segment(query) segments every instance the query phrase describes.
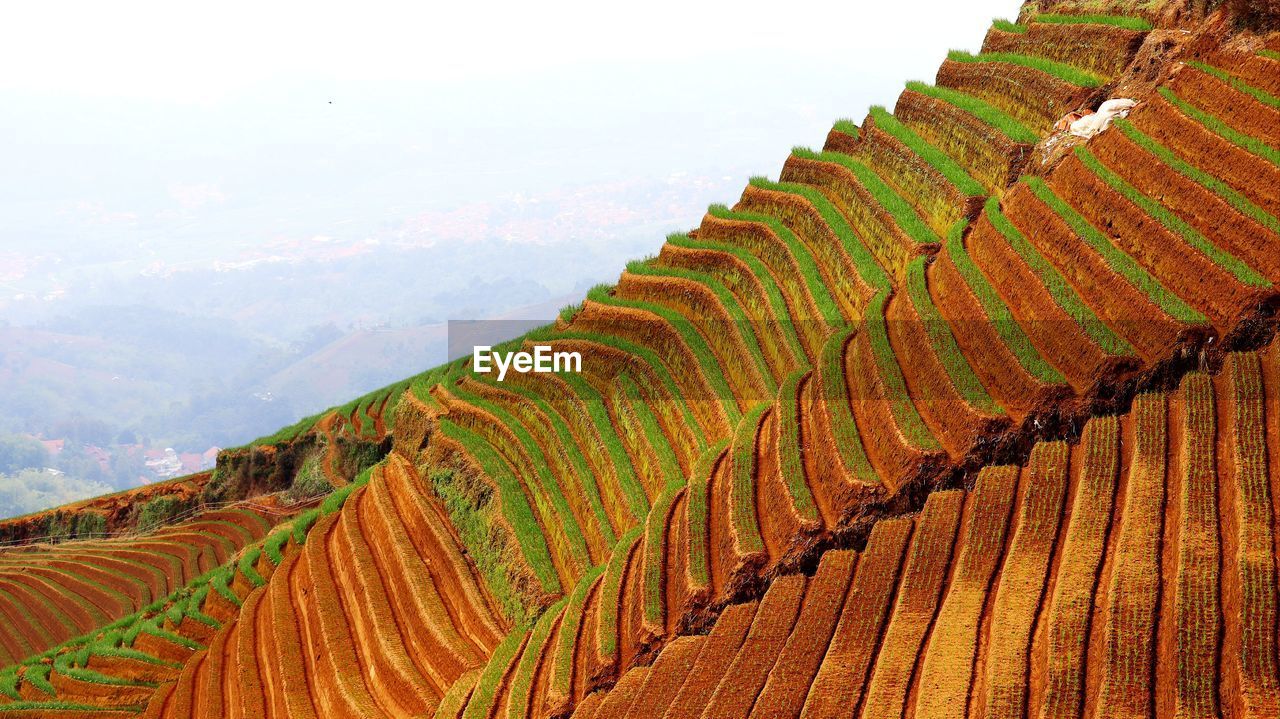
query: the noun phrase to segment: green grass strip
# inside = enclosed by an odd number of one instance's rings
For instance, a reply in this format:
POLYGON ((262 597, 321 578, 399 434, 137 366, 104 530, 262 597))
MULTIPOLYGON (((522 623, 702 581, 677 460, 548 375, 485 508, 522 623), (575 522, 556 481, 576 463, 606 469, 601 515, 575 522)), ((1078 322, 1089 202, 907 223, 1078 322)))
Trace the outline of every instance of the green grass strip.
POLYGON ((800 425, 798 391, 799 384, 808 373, 808 368, 803 368, 789 374, 778 392, 777 405, 779 429, 778 455, 782 466, 782 475, 794 508, 802 522, 816 523, 820 521, 815 501, 806 480, 803 458, 804 454, 800 442, 800 425))
POLYGON ((521 396, 533 404, 547 420, 556 436, 557 444, 567 455, 576 476, 576 483, 580 486, 590 505, 605 543, 610 546, 616 543, 617 538, 603 503, 595 474, 588 464, 575 437, 562 416, 544 399, 529 389, 518 385, 502 386, 503 390, 510 391, 521 396))
POLYGON ((649 499, 642 484, 636 475, 634 466, 614 428, 608 414, 604 399, 590 383, 580 375, 575 373, 566 373, 559 376, 576 394, 589 416, 598 433, 618 476, 622 491, 630 511, 638 524, 647 514, 650 507, 649 499))
POLYGON ((912 261, 907 270, 907 293, 924 327, 930 342, 952 385, 967 405, 984 414, 991 415, 1004 415, 1004 409, 991 398, 960 349, 952 333, 949 325, 937 309, 928 290, 926 272, 928 258, 922 256, 912 261))
POLYGON ((1275 109, 1280 109, 1280 98, 1247 83, 1232 74, 1199 61, 1189 61, 1187 64, 1220 80, 1227 83, 1237 90, 1249 95, 1261 103, 1275 109))
POLYGON ((1174 234, 1180 235, 1190 245, 1206 256, 1216 265, 1224 269, 1245 285, 1257 287, 1269 287, 1271 283, 1246 263, 1219 247, 1172 212, 1164 205, 1149 198, 1107 167, 1084 147, 1076 147, 1075 153, 1085 165, 1111 187, 1124 196, 1174 234))
POLYGON ((919 136, 881 106, 871 106, 870 111, 876 126, 897 139, 941 174, 949 182, 967 196, 983 196, 987 194, 985 188, 951 157, 919 136))
POLYGON ((682 481, 672 481, 667 484, 646 520, 645 531, 642 595, 642 609, 645 622, 657 626, 665 626, 665 592, 667 541, 667 521, 671 508, 679 493, 686 484, 682 481))
MULTIPOLYGON (((754 363, 755 369, 769 392, 776 391, 776 383, 761 350, 759 339, 756 335, 753 324, 743 310, 738 300, 723 284, 718 278, 709 273, 666 265, 656 265, 646 261, 635 261, 627 263, 626 270, 633 274, 660 278, 665 277, 679 278, 705 286, 712 291, 731 321, 731 328, 725 331, 737 333, 742 343, 747 349, 754 363)), ((716 331, 713 326, 710 331, 716 331)))
POLYGON ((776 218, 766 215, 756 213, 732 211, 722 205, 712 205, 708 211, 712 216, 725 220, 759 223, 767 226, 788 248, 792 257, 800 269, 800 273, 819 312, 828 325, 834 328, 843 324, 845 320, 823 277, 817 261, 808 246, 799 240, 792 231, 776 218))
POLYGON ((1280 151, 1253 137, 1236 130, 1217 118, 1176 95, 1169 87, 1160 87, 1157 92, 1187 116, 1198 122, 1209 130, 1250 153, 1262 157, 1272 163, 1280 166, 1280 151))
POLYGON ((562 587, 541 527, 529 504, 521 484, 505 461, 485 442, 478 436, 452 421, 445 420, 440 422, 439 428, 444 436, 457 442, 472 455, 485 473, 498 485, 502 514, 510 523, 526 560, 545 591, 549 593, 559 592, 562 587))
POLYGON ((264 542, 263 549, 267 556, 269 561, 275 566, 279 566, 283 560, 283 548, 289 540, 291 532, 286 530, 274 533, 268 536, 264 542))
POLYGON ((554 626, 563 613, 569 601, 569 597, 564 597, 547 609, 535 623, 513 674, 507 694, 508 716, 527 716, 532 697, 534 679, 547 647, 554 626))
POLYGON ((947 238, 947 253, 952 260, 961 276, 980 303, 1001 340, 1015 357, 1024 370, 1038 381, 1047 384, 1065 384, 1064 376, 1044 360, 1013 317, 1008 308, 982 272, 973 261, 963 243, 963 233, 967 223, 959 220, 953 227, 947 238))
POLYGON ((23 675, 22 679, 37 689, 50 696, 56 696, 56 690, 50 682, 49 677, 53 669, 52 664, 46 664, 41 663, 37 664, 29 665, 23 675))
POLYGON ((1033 22, 1055 24, 1091 24, 1112 26, 1128 30, 1144 32, 1152 30, 1153 26, 1146 20, 1136 17, 1114 15, 1092 14, 1073 15, 1057 14, 1038 14, 1033 17, 1033 22))
POLYGON ((688 524, 689 547, 688 552, 688 571, 693 591, 709 590, 711 585, 708 538, 709 520, 709 492, 712 472, 718 460, 729 445, 729 439, 724 439, 704 451, 699 457, 693 474, 690 479, 686 513, 688 524))
POLYGON ((1280 61, 1280 52, 1274 50, 1264 49, 1257 53, 1260 57, 1267 58, 1267 59, 1280 61))
POLYGON ((591 566, 591 560, 584 533, 564 493, 564 489, 551 471, 549 461, 522 421, 499 405, 459 386, 452 386, 451 390, 457 398, 494 416, 500 425, 513 434, 530 463, 529 469, 536 475, 540 487, 559 522, 543 514, 543 520, 549 524, 543 527, 547 533, 562 532, 568 549, 576 565, 573 569, 574 574, 585 571, 591 566))
POLYGON ((319 508, 314 508, 297 516, 292 523, 292 534, 294 542, 299 545, 305 544, 307 535, 310 529, 320 517, 320 512, 319 508))
POLYGON ((557 640, 553 675, 554 679, 550 686, 551 693, 560 696, 571 696, 574 671, 574 655, 586 609, 586 602, 592 587, 605 571, 605 564, 592 569, 581 579, 568 599, 557 640))
POLYGON ((823 221, 837 237, 862 280, 874 290, 888 289, 891 285, 888 276, 865 245, 855 234, 843 216, 827 197, 816 189, 803 184, 784 182, 773 183, 762 176, 750 179, 751 184, 762 189, 784 192, 799 196, 808 201, 819 214, 823 221))
POLYGON ((911 81, 906 85, 909 90, 950 104, 972 115, 988 125, 998 130, 1012 141, 1027 144, 1035 144, 1039 142, 1040 136, 1017 119, 993 105, 979 98, 957 90, 931 85, 918 81, 911 81))
POLYGON ((1280 235, 1280 220, 1249 200, 1243 195, 1216 177, 1181 159, 1171 150, 1140 131, 1129 120, 1117 119, 1115 123, 1123 133, 1137 144, 1158 157, 1163 162, 1188 178, 1215 193, 1242 214, 1274 232, 1280 235))
POLYGON ((763 262, 757 257, 741 247, 718 241, 701 239, 695 240, 684 234, 676 233, 668 236, 667 242, 676 247, 701 250, 710 250, 730 255, 744 264, 765 290, 772 318, 779 323, 783 339, 793 357, 798 360, 806 356, 796 331, 796 320, 787 304, 778 280, 763 262))
POLYGON ((256 570, 254 566, 261 555, 262 550, 256 546, 246 551, 237 564, 240 571, 251 583, 255 587, 264 586, 265 580, 256 570))
POLYGON ((21 700, 21 696, 18 690, 18 686, 19 678, 17 672, 17 666, 9 666, 0 673, 0 693, 9 698, 15 700, 21 700))
POLYGON ((736 428, 731 451, 732 459, 732 480, 730 492, 730 517, 739 553, 748 555, 764 552, 765 548, 760 532, 756 503, 756 438, 765 413, 769 409, 770 403, 762 402, 745 415, 736 428))
POLYGON ((598 602, 599 612, 597 631, 597 641, 599 650, 604 657, 612 657, 616 655, 618 648, 619 625, 621 621, 622 590, 623 576, 628 558, 643 533, 643 527, 636 527, 626 533, 615 548, 607 564, 598 602))
POLYGON ((1010 244, 1045 286, 1055 303, 1084 330, 1086 334, 1106 355, 1125 356, 1134 354, 1133 347, 1104 324, 1082 300, 1074 289, 1061 274, 1026 238, 1001 211, 998 198, 991 197, 986 204, 985 211, 991 224, 1010 244))
MULTIPOLYGON (((1206 317, 1171 292, 1129 255, 1114 245, 1112 241, 1092 225, 1066 202, 1057 196, 1041 177, 1029 177, 1025 179, 1031 191, 1068 225, 1077 236, 1083 239, 1099 254, 1110 269, 1123 277, 1171 317, 1181 322, 1196 324, 1206 321, 1206 317)), ((1117 120, 1116 124, 1122 126, 1129 125, 1125 120, 1117 120)))
POLYGON ((992 26, 999 31, 1018 34, 1025 34, 1029 28, 1027 25, 1019 24, 1003 18, 993 19, 992 26))
POLYGON ((920 245, 940 244, 941 240, 937 235, 920 217, 911 204, 907 202, 872 170, 863 163, 843 153, 826 151, 822 152, 815 152, 807 148, 797 147, 792 149, 792 155, 804 159, 837 164, 851 171, 863 187, 867 189, 881 207, 892 216, 896 223, 911 240, 920 245))
POLYGON ((611 294, 602 286, 598 286, 588 293, 588 298, 601 304, 630 308, 649 312, 664 320, 677 334, 682 342, 692 352, 703 376, 710 385, 715 396, 724 408, 731 422, 735 421, 741 414, 733 393, 717 357, 707 344, 705 339, 686 317, 664 306, 649 302, 625 299, 611 294))
POLYGON ((1082 88, 1098 88, 1105 82, 1104 78, 1071 65, 1039 57, 1012 53, 983 53, 976 55, 960 50, 954 50, 948 53, 948 59, 959 62, 994 62, 1011 64, 1039 71, 1082 88))
POLYGON ((828 411, 835 446, 845 468, 855 480, 863 484, 875 485, 880 483, 880 479, 866 456, 859 429, 853 417, 851 399, 846 381, 844 348, 853 332, 846 328, 832 333, 822 348, 818 370, 819 392, 828 411))
POLYGON ((488 719, 493 710, 498 691, 509 666, 524 645, 525 635, 528 630, 524 627, 518 626, 512 630, 494 650, 481 675, 462 715, 463 719, 488 719))
POLYGON ((847 118, 840 118, 834 124, 832 129, 855 138, 859 137, 860 130, 856 123, 851 119, 847 118))
POLYGON ((911 446, 922 451, 940 451, 941 446, 920 415, 908 392, 899 362, 890 342, 884 313, 890 294, 882 291, 872 299, 864 325, 884 392, 884 398, 888 403, 896 425, 911 446))

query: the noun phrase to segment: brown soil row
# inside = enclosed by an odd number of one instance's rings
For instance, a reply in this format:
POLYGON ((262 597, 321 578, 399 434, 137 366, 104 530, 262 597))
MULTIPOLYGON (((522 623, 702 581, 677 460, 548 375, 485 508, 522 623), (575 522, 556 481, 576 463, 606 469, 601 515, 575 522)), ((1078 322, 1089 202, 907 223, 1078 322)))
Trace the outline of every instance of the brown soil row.
POLYGON ((1274 148, 1280 147, 1280 110, 1266 106, 1233 86, 1194 67, 1186 67, 1176 74, 1169 85, 1179 97, 1222 121, 1235 130, 1258 139, 1274 148))

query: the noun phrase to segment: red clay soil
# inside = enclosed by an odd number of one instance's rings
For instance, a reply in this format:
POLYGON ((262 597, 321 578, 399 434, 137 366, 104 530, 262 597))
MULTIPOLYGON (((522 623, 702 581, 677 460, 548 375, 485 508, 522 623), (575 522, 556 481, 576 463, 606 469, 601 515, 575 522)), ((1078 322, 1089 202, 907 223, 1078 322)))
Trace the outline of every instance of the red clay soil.
POLYGON ((1280 242, 1280 236, 1239 212, 1225 200, 1202 185, 1178 173, 1138 146, 1120 132, 1107 132, 1090 144, 1090 148, 1103 163, 1147 196, 1154 198, 1227 252, 1242 260, 1268 278, 1280 279, 1280 258, 1274 250, 1280 242))
POLYGON ((1272 215, 1280 215, 1280 168, 1264 159, 1240 148, 1183 114, 1161 97, 1153 97, 1136 108, 1129 118, 1135 127, 1173 151, 1177 156, 1223 182, 1272 215))
POLYGON ((1106 318, 1110 327, 1134 347, 1146 362, 1157 362, 1167 357, 1169 349, 1180 341, 1180 335, 1188 329, 1169 316, 1142 291, 1113 270, 1098 252, 1080 242, 1066 222, 1022 185, 1013 188, 1006 197, 1003 209, 1007 218, 1054 266, 1098 315, 1106 318))
POLYGON ((1052 175, 1051 184, 1056 193, 1096 227, 1104 227, 1116 246, 1132 256, 1169 290, 1203 312, 1217 329, 1224 330, 1258 304, 1267 293, 1244 285, 1198 251, 1162 252, 1160 248, 1175 248, 1185 245, 1185 241, 1160 225, 1125 198, 1115 192, 1073 156, 1064 161, 1052 175))
POLYGON ((1192 67, 1186 67, 1175 75, 1169 86, 1177 96, 1202 111, 1207 112, 1237 131, 1255 138, 1273 147, 1280 147, 1280 111, 1256 101, 1250 96, 1219 79, 1192 67))

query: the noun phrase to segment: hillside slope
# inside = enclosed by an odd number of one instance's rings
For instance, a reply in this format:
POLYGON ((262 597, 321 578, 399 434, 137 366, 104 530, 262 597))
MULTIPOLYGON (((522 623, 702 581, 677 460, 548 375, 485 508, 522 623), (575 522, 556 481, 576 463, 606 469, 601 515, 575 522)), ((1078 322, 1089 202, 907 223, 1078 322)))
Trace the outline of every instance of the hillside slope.
MULTIPOLYGON (((1245 29, 1241 9, 1118 3, 1129 15, 1047 14, 1031 3, 1017 23, 996 22, 978 55, 951 53, 932 84, 910 83, 892 112, 874 107, 861 125, 837 122, 821 151, 795 149, 776 180, 753 178, 734 207, 712 206, 697 229, 670 237, 657 258, 630 264, 615 287, 599 287, 555 323, 508 344, 581 351, 583 373, 484 375, 456 361, 293 427, 224 459, 219 488, 276 487, 258 472, 289 473, 287 456, 318 436, 390 443, 391 456, 357 477, 342 458, 325 454, 326 475, 338 489, 319 511, 266 541, 214 622, 188 621, 227 595, 207 591, 161 620, 184 651, 164 649, 166 671, 128 689, 129 702, 98 701, 85 686, 50 693, 32 668, 15 675, 7 715, 95 715, 95 708, 163 716, 626 716, 779 716, 957 714, 1275 716, 1278 474, 1268 459, 1277 435, 1275 321, 1280 253, 1280 37, 1245 29), (1086 142, 1053 129, 1058 118, 1120 95, 1141 102, 1132 114, 1086 142)), ((65 662, 92 662, 97 640, 65 662)))

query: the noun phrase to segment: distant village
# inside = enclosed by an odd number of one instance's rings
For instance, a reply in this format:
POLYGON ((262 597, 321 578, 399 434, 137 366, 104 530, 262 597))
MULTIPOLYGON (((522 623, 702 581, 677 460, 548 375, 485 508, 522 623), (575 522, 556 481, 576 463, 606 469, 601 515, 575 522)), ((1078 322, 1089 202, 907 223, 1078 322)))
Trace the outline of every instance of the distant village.
MULTIPOLYGON (((131 457, 141 457, 147 473, 138 477, 138 485, 190 474, 214 468, 220 447, 211 447, 200 453, 178 452, 172 448, 156 449, 140 444, 127 445, 116 445, 108 449, 92 445, 83 445, 81 449, 85 455, 98 463, 104 473, 111 472, 113 454, 125 454, 131 457)), ((56 460, 67 447, 67 439, 42 439, 35 437, 45 448, 51 460, 56 460)), ((61 475, 60 470, 50 467, 46 471, 61 475)))

